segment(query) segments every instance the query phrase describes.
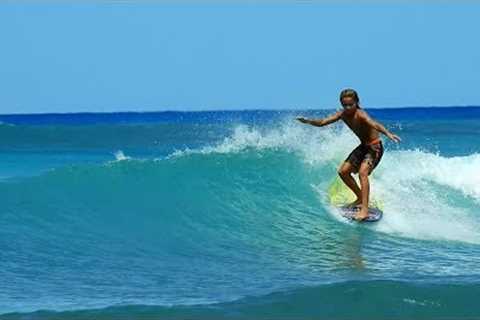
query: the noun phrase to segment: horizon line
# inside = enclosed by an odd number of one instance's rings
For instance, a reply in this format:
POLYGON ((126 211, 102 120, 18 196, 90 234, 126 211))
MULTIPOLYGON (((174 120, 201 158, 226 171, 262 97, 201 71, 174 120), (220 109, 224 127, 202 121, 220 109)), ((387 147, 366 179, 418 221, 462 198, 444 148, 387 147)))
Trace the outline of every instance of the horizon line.
MULTIPOLYGON (((288 111, 292 112, 299 111, 310 111, 331 110, 335 110, 339 108, 322 108, 314 109, 310 108, 302 109, 272 109, 268 108, 266 109, 247 108, 243 109, 211 109, 189 110, 138 110, 110 111, 83 111, 61 112, 41 112, 21 113, 1 113, 0 116, 46 115, 68 115, 91 114, 132 114, 136 113, 140 114, 153 113, 190 113, 213 112, 234 112, 257 111, 288 111)), ((390 110, 407 109, 435 109, 458 108, 480 108, 480 105, 464 105, 462 106, 415 106, 393 107, 362 107, 362 109, 390 110)))

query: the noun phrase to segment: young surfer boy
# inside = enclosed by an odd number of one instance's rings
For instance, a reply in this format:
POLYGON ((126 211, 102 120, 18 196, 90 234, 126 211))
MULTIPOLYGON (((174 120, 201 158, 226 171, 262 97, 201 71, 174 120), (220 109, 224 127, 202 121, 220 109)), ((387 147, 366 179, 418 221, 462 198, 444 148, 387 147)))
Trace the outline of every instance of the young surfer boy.
POLYGON ((333 123, 341 119, 358 137, 361 142, 349 155, 339 168, 338 173, 343 181, 355 194, 358 198, 348 206, 356 206, 360 205, 360 210, 355 214, 355 219, 360 221, 368 217, 369 189, 369 183, 368 176, 378 164, 383 154, 383 147, 379 132, 396 142, 402 141, 399 137, 389 131, 381 124, 371 118, 359 105, 359 98, 357 92, 352 89, 344 89, 340 95, 340 99, 343 109, 323 119, 306 119, 302 117, 296 119, 300 122, 320 127, 333 123), (360 189, 351 174, 358 173, 361 187, 360 189))

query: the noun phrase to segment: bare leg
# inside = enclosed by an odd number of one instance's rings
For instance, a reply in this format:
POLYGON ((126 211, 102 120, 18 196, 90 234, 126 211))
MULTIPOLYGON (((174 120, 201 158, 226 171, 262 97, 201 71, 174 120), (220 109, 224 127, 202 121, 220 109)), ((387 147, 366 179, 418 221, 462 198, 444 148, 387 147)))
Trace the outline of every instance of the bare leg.
POLYGON ((362 197, 361 198, 361 208, 359 212, 355 216, 356 220, 360 221, 368 217, 369 194, 369 181, 368 176, 370 171, 370 167, 369 162, 365 161, 361 164, 359 171, 359 176, 360 180, 362 197))
POLYGON ((355 168, 348 162, 344 162, 338 171, 339 175, 344 183, 353 191, 357 198, 355 201, 348 205, 349 206, 355 206, 361 204, 362 200, 362 193, 355 180, 352 176, 351 173, 355 171, 355 168))

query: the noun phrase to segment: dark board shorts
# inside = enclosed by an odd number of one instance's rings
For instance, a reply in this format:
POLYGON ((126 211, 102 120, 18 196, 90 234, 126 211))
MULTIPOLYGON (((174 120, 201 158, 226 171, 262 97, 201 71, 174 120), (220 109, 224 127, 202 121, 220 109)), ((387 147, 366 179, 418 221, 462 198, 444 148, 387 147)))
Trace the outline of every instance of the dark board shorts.
POLYGON ((345 161, 348 162, 358 171, 362 162, 366 161, 370 168, 369 173, 371 173, 376 166, 377 166, 381 159, 384 151, 382 142, 379 140, 367 145, 365 144, 361 144, 354 149, 349 155, 345 161))

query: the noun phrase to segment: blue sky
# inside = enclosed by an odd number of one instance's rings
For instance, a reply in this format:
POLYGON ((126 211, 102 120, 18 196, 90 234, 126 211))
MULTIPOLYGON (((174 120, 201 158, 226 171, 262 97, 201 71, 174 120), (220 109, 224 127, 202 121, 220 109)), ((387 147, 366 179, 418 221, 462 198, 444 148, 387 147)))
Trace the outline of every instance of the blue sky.
POLYGON ((348 86, 358 90, 364 106, 369 107, 480 105, 480 44, 478 40, 480 3, 470 2, 391 2, 385 5, 380 2, 270 2, 256 3, 183 2, 179 4, 150 1, 146 2, 28 3, 0 3, 0 10, 0 113, 150 110, 180 110, 337 108, 339 91, 348 86))

